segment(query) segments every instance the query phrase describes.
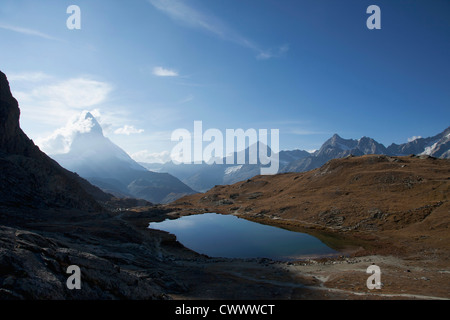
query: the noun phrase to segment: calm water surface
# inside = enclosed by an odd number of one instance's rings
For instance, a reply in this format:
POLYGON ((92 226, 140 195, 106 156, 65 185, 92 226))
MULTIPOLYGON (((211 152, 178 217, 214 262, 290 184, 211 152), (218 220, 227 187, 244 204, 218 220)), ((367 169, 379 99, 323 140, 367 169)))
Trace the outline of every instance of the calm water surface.
POLYGON ((178 241, 188 248, 199 253, 214 257, 239 258, 268 258, 276 260, 290 260, 310 256, 338 254, 338 252, 328 247, 318 239, 310 235, 261 224, 253 222, 230 215, 224 215, 213 213, 187 216, 176 219, 150 224, 149 228, 166 231, 175 235, 178 241))

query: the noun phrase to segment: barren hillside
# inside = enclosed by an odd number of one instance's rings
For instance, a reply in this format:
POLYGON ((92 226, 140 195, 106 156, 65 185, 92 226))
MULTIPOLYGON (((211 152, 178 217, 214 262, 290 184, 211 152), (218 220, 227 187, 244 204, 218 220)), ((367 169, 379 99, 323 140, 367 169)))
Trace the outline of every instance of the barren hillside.
POLYGON ((251 219, 257 219, 272 224, 297 226, 326 230, 341 234, 350 234, 363 233, 395 239, 403 237, 411 239, 419 238, 433 246, 448 248, 450 217, 449 213, 450 177, 450 161, 424 156, 393 157, 378 155, 369 155, 358 157, 350 157, 330 161, 318 169, 303 173, 289 173, 272 176, 260 176, 229 186, 217 186, 204 194, 199 194, 183 198, 172 204, 184 212, 216 212, 228 214, 234 214, 251 219))

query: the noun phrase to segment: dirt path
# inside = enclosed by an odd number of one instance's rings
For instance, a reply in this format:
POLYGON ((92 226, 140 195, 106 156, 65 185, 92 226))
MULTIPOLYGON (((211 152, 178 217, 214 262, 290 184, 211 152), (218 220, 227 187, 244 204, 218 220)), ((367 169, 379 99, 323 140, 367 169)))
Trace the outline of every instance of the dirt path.
POLYGON ((238 277, 248 280, 254 281, 260 283, 283 287, 294 288, 299 288, 313 290, 320 290, 328 292, 338 293, 348 295, 375 297, 400 298, 399 297, 414 299, 429 300, 450 300, 450 298, 446 298, 433 296, 428 296, 412 294, 389 294, 377 293, 376 291, 370 292, 359 292, 327 287, 326 288, 325 284, 330 277, 323 278, 325 277, 316 276, 315 278, 320 280, 323 282, 318 286, 310 286, 299 283, 284 282, 275 280, 267 279, 260 279, 244 274, 237 272, 228 272, 231 274, 238 277))
MULTIPOLYGON (((428 263, 407 260, 391 256, 374 256, 330 260, 323 262, 312 260, 292 263, 263 260, 211 259, 209 263, 202 265, 204 273, 198 275, 198 278, 191 278, 191 296, 174 296, 175 299, 219 299, 226 298, 239 299, 243 298, 284 299, 392 299, 450 300, 449 288, 450 278, 449 270, 431 267, 428 263), (381 281, 383 285, 381 289, 369 290, 366 285, 367 278, 371 275, 366 273, 367 267, 373 264, 380 266, 381 270, 381 281)), ((186 264, 191 267, 199 266, 194 260, 186 264)))

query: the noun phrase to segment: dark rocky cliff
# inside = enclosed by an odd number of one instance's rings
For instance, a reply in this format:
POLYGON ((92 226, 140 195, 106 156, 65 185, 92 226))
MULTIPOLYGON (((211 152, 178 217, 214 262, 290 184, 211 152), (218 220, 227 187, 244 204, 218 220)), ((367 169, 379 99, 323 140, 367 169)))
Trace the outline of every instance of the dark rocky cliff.
POLYGON ((56 207, 78 209, 88 211, 101 211, 102 209, 98 202, 94 199, 93 195, 100 200, 106 200, 110 197, 88 183, 77 175, 66 170, 40 150, 22 130, 19 123, 20 111, 17 100, 12 96, 9 84, 5 74, 0 71, 0 206, 31 207, 31 208, 56 207))

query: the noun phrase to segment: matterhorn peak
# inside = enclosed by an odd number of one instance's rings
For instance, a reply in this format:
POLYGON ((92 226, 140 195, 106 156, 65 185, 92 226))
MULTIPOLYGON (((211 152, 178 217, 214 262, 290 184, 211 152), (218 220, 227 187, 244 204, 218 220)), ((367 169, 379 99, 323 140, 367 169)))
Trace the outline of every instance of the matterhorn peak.
POLYGON ((91 112, 87 111, 83 111, 79 116, 73 123, 74 125, 77 129, 78 133, 85 133, 98 134, 102 136, 103 136, 103 131, 101 126, 97 120, 92 114, 91 112))
POLYGON ((64 167, 78 174, 95 185, 119 197, 136 197, 156 203, 164 203, 188 194, 196 192, 176 178, 166 173, 151 172, 136 162, 122 149, 108 138, 104 136, 101 126, 91 112, 84 111, 69 122, 68 131, 77 133, 73 136, 68 152, 61 154, 54 154, 53 158, 64 167))

